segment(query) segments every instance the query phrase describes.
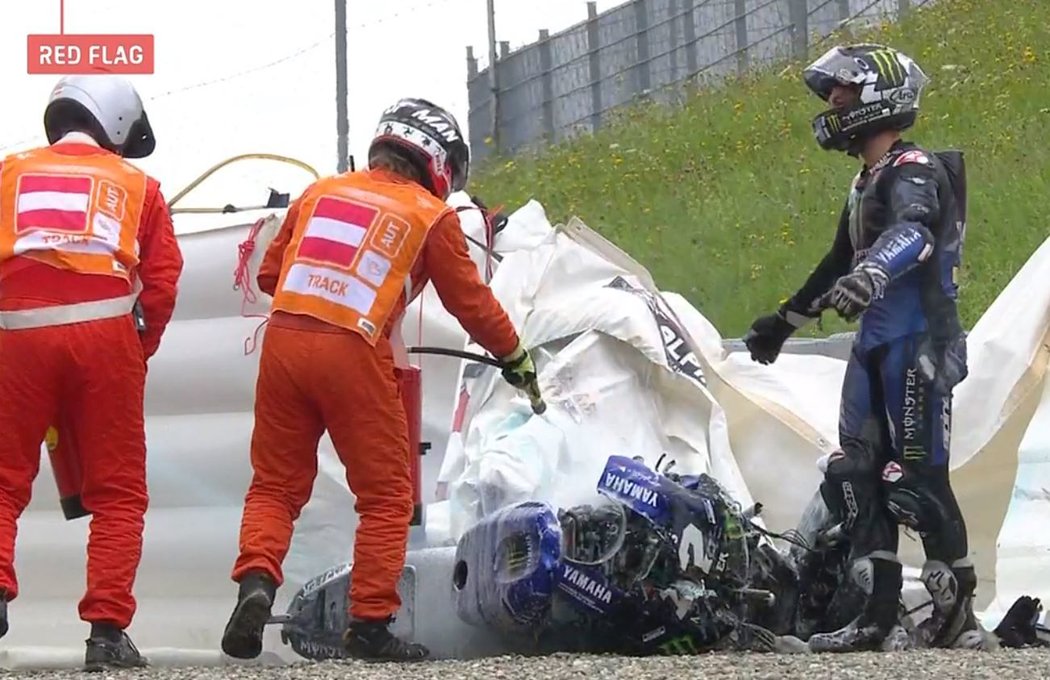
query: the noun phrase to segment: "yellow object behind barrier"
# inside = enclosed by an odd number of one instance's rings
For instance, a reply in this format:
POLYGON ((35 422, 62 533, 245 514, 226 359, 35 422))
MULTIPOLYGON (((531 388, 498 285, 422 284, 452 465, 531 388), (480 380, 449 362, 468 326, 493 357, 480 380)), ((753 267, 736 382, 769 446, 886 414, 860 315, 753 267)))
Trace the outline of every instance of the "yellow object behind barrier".
MULTIPOLYGON (((228 207, 214 208, 175 208, 173 206, 213 174, 222 168, 232 163, 243 160, 252 159, 270 160, 287 163, 301 168, 313 175, 315 179, 319 179, 321 175, 313 167, 303 161, 282 155, 265 153, 249 153, 232 157, 214 165, 178 193, 167 203, 172 214, 185 213, 223 213, 228 211, 228 207)), ((263 208, 267 206, 253 206, 255 207, 238 208, 238 211, 263 208)))

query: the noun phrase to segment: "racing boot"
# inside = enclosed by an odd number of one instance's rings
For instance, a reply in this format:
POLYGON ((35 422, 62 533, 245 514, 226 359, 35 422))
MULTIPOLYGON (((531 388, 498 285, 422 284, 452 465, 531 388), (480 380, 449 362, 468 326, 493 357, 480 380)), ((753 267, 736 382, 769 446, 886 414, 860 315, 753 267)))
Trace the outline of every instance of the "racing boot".
POLYGON ((250 659, 258 657, 262 650, 264 629, 271 616, 271 610, 276 594, 276 584, 270 576, 261 572, 249 572, 244 576, 239 585, 238 599, 224 632, 221 643, 222 651, 233 658, 250 659))
POLYGON ((425 660, 430 654, 429 650, 421 644, 405 642, 390 632, 389 627, 394 618, 389 617, 385 619, 374 620, 352 619, 343 635, 344 647, 351 656, 355 658, 373 661, 412 662, 425 660))
POLYGON ((902 586, 902 565, 896 560, 877 557, 866 557, 856 561, 851 570, 852 579, 862 587, 867 595, 865 606, 860 615, 838 630, 827 633, 816 633, 809 638, 808 645, 813 652, 843 652, 891 650, 900 648, 903 644, 897 619, 898 615, 899 594, 902 586))
POLYGON ((997 647, 996 640, 980 626, 973 611, 973 603, 976 579, 973 567, 967 559, 959 560, 951 567, 941 561, 929 560, 924 564, 921 578, 932 599, 933 611, 929 617, 918 624, 912 634, 915 645, 920 647, 989 650, 997 647))
POLYGON ((111 624, 92 623, 90 636, 86 641, 84 672, 100 672, 106 670, 134 668, 140 668, 148 666, 147 659, 141 655, 125 631, 111 624))

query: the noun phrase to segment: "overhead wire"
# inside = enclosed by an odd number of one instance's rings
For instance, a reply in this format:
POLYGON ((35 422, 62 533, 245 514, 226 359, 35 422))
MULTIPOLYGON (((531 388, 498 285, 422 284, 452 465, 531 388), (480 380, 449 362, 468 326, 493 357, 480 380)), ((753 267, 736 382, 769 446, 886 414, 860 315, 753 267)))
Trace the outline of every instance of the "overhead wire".
MULTIPOLYGON (((320 47, 335 37, 337 31, 331 31, 327 35, 284 56, 275 60, 239 71, 222 77, 210 79, 175 88, 152 96, 146 99, 147 103, 167 97, 171 95, 223 83, 273 68, 299 57, 320 47)), ((365 29, 370 28, 434 6, 447 4, 451 0, 430 0, 424 4, 400 10, 371 22, 364 22, 352 25, 346 28, 365 29)), ((20 140, 0 145, 0 152, 32 142, 43 137, 42 132, 20 140)))

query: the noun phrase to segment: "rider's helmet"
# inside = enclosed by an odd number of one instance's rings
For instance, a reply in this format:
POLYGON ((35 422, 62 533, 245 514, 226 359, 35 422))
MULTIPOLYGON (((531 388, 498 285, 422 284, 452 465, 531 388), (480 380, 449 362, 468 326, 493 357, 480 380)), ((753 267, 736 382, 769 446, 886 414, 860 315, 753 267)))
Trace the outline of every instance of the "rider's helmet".
POLYGON ((53 144, 69 132, 78 131, 89 135, 103 148, 127 158, 144 158, 153 153, 156 143, 151 126, 140 96, 132 84, 124 78, 109 74, 68 75, 60 79, 52 90, 44 114, 44 125, 48 142, 53 144))
POLYGON ((827 103, 835 86, 851 87, 858 95, 849 105, 830 108, 813 118, 813 128, 817 142, 824 150, 836 150, 858 155, 866 142, 876 134, 887 130, 904 131, 915 123, 922 93, 929 79, 917 63, 906 55, 892 48, 876 44, 834 46, 804 69, 803 80, 809 89, 827 103))
POLYGON ((403 98, 383 112, 369 149, 369 158, 377 147, 389 144, 407 153, 408 158, 415 162, 421 173, 424 186, 442 200, 446 200, 451 193, 463 190, 467 182, 470 166, 469 148, 453 115, 429 101, 418 98, 403 98))

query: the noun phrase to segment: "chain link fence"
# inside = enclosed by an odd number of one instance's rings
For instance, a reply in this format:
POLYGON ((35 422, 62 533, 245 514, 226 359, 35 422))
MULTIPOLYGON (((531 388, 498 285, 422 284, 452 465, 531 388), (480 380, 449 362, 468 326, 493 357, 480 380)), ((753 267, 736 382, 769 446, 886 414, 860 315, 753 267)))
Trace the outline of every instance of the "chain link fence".
POLYGON ((682 97, 686 83, 699 87, 748 70, 754 65, 807 54, 811 42, 824 37, 847 23, 855 29, 869 23, 896 19, 930 0, 633 0, 599 15, 593 2, 588 3, 588 19, 554 35, 543 29, 537 42, 511 52, 507 42, 501 42, 496 64, 480 71, 471 47, 467 51, 470 144, 473 158, 479 160, 557 142, 599 128, 612 110, 640 99, 671 101, 682 97))

